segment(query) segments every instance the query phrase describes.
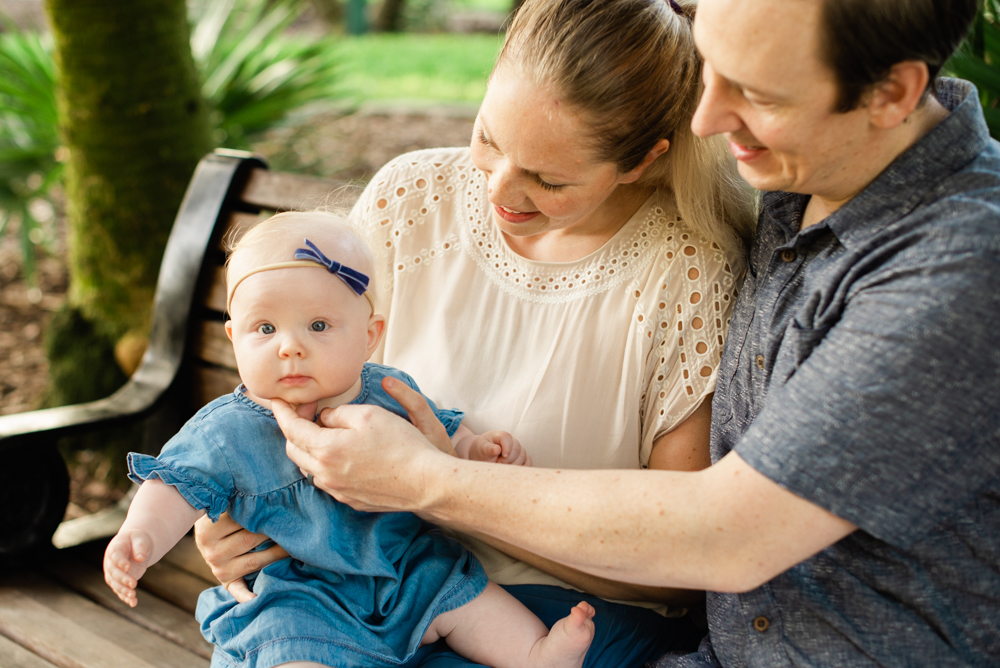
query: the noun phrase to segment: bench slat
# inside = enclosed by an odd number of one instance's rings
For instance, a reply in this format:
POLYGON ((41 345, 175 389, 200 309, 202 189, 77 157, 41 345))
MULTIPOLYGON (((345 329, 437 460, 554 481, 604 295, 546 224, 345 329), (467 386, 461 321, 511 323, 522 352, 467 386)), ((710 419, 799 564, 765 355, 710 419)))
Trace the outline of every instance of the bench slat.
POLYGON ((330 204, 331 193, 335 192, 339 186, 327 180, 311 177, 278 173, 258 168, 251 171, 249 178, 241 194, 241 200, 251 205, 274 211, 299 210, 310 210, 330 204))
POLYGON ((0 666, 7 666, 21 668, 56 668, 53 664, 45 660, 4 637, 0 635, 0 666))
POLYGON ((195 333, 194 348, 197 356, 202 360, 218 366, 225 367, 233 370, 237 368, 232 344, 227 335, 223 323, 215 320, 207 320, 199 322, 199 330, 195 333))
POLYGON ((140 587, 152 593, 186 611, 193 615, 195 611, 198 597, 202 591, 214 585, 170 563, 162 560, 149 568, 140 581, 140 587))
POLYGON ((198 366, 193 369, 194 383, 192 390, 192 400, 199 408, 221 396, 232 392, 241 382, 238 374, 232 370, 222 368, 198 366))
POLYGON ((265 215, 241 212, 234 212, 229 215, 228 220, 224 224, 224 230, 219 239, 219 249, 226 253, 229 246, 237 241, 251 228, 260 222, 266 219, 265 215))
POLYGON ((207 286, 205 291, 201 297, 201 305, 213 311, 224 313, 226 309, 226 305, 227 294, 224 267, 215 267, 212 274, 211 283, 207 286))
POLYGON ((18 644, 61 668, 177 668, 208 667, 208 660, 174 644, 102 607, 39 576, 32 574, 22 574, 17 578, 7 577, 0 580, 0 632, 18 644))
POLYGON ((204 580, 208 587, 217 586, 219 582, 212 573, 210 568, 199 553, 193 536, 189 535, 182 538, 180 542, 164 556, 163 560, 204 580))
MULTIPOLYGON (((210 659, 213 651, 213 646, 205 640, 193 615, 140 588, 137 592, 138 606, 132 608, 120 601, 105 582, 101 569, 69 559, 62 559, 47 569, 48 574, 60 582, 110 610, 128 619, 134 623, 206 659, 210 659)), ((145 577, 140 582, 145 583, 145 577)))

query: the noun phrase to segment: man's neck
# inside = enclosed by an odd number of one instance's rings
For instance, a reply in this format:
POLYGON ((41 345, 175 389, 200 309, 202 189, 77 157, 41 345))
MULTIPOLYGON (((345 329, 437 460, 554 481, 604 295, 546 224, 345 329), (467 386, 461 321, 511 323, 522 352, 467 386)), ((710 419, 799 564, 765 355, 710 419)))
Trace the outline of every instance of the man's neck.
POLYGON ((868 187, 883 171, 903 153, 916 143, 948 116, 950 112, 941 105, 934 96, 930 96, 927 101, 910 116, 904 124, 888 132, 870 154, 860 157, 857 162, 857 178, 835 193, 813 194, 806 207, 800 228, 803 230, 822 221, 842 207, 868 187))

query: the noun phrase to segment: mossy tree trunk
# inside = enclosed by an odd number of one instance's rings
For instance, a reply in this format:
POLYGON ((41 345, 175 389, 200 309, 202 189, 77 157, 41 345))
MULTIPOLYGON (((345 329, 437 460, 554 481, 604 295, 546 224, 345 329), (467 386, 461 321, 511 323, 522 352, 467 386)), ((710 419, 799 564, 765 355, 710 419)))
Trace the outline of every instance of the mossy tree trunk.
POLYGON ((199 158, 212 148, 209 118, 190 49, 189 28, 185 0, 45 0, 55 39, 59 79, 60 127, 68 150, 67 181, 69 292, 67 308, 52 321, 48 337, 53 393, 48 404, 73 403, 107 395, 126 376, 108 368, 115 366, 113 351, 127 374, 138 361, 151 323, 151 303, 163 250, 185 187, 199 158))

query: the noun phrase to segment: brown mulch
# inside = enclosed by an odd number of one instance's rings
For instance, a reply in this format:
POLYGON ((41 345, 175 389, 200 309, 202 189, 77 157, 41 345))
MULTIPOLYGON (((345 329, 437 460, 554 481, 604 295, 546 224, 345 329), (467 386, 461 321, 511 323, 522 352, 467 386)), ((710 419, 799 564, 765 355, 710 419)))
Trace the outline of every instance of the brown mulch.
MULTIPOLYGON (((268 158, 275 169, 304 171, 341 180, 366 181, 389 159, 407 151, 431 147, 468 145, 475 113, 466 108, 390 109, 367 109, 351 115, 330 114, 313 118, 307 126, 294 131, 285 129, 276 131, 253 149, 268 158)), ((16 235, 8 232, 0 241, 0 415, 26 411, 37 407, 44 396, 48 380, 43 345, 44 329, 51 314, 66 300, 67 274, 62 255, 65 251, 61 234, 54 256, 39 260, 37 288, 25 284, 16 235)), ((114 505, 126 491, 109 483, 110 462, 99 452, 84 450, 73 454, 69 464, 71 479, 71 501, 66 518, 78 517, 114 505)))

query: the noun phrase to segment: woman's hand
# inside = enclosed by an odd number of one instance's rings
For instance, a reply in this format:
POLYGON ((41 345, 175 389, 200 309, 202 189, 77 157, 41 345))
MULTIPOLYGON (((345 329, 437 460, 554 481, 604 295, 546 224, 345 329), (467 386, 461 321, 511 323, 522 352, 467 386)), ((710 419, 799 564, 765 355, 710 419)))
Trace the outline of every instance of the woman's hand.
POLYGON ((453 452, 447 433, 419 395, 399 381, 387 377, 382 385, 410 414, 413 425, 378 407, 367 405, 346 405, 322 411, 319 425, 298 417, 288 405, 277 399, 272 400, 272 410, 287 440, 286 451, 290 459, 305 472, 312 475, 316 486, 357 510, 374 511, 419 511, 427 491, 422 483, 421 467, 442 450, 453 452))
POLYGON ((290 556, 278 544, 259 552, 249 552, 267 540, 266 536, 249 532, 234 521, 225 512, 215 524, 205 515, 194 524, 196 545, 215 576, 240 603, 247 602, 256 596, 247 587, 244 576, 257 571, 269 564, 290 556))

